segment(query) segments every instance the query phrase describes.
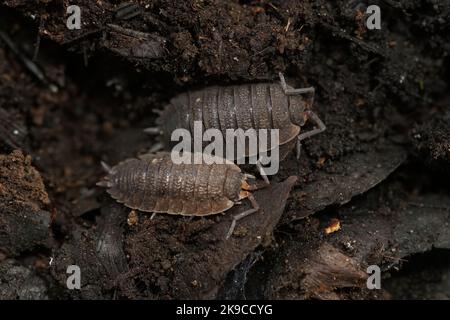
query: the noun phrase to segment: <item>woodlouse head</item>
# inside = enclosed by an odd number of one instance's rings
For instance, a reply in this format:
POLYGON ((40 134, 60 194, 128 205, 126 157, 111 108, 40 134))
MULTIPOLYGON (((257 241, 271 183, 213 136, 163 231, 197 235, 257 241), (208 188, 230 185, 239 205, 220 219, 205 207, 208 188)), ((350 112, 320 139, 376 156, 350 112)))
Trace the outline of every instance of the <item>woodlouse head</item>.
POLYGON ((256 185, 252 185, 247 182, 247 178, 256 179, 253 175, 247 174, 243 174, 243 179, 242 177, 239 195, 239 200, 244 199, 248 197, 250 191, 254 190, 257 188, 256 185))
POLYGON ((312 107, 314 97, 313 93, 307 96, 303 95, 291 95, 288 97, 289 101, 289 116, 292 123, 299 126, 303 126, 307 120, 307 115, 306 111, 310 110, 312 107))
POLYGON ((247 198, 249 193, 250 187, 246 180, 246 179, 245 175, 241 183, 241 189, 239 193, 239 200, 247 198))
POLYGON ((251 188, 251 187, 246 180, 247 179, 245 175, 241 183, 241 189, 244 190, 250 190, 251 188))

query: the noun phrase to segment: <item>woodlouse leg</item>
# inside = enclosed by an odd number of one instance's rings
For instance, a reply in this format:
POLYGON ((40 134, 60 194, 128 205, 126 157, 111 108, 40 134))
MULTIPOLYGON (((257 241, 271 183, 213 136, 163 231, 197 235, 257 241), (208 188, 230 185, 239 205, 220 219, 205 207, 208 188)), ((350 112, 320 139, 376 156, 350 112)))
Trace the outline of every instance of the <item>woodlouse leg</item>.
POLYGON ((255 179, 257 178, 253 175, 245 173, 244 176, 247 180, 247 178, 253 179, 255 179))
POLYGON ((227 241, 233 233, 236 225, 237 221, 246 217, 249 215, 259 211, 260 207, 253 195, 249 193, 248 195, 248 199, 249 199, 253 207, 254 208, 245 211, 234 216, 230 227, 227 233, 226 237, 227 241))
POLYGON ((157 143, 156 143, 149 149, 148 153, 152 153, 162 150, 164 146, 163 143, 159 142, 157 143))
POLYGON ((308 119, 312 120, 318 127, 318 128, 312 130, 298 135, 297 140, 296 151, 297 155, 297 159, 299 159, 301 151, 301 141, 312 136, 313 136, 326 130, 326 126, 325 125, 322 121, 314 112, 310 111, 306 111, 306 113, 308 117, 308 119))
POLYGON ((157 213, 155 212, 151 215, 150 220, 153 220, 157 213))
POLYGON ((152 135, 157 135, 161 134, 161 132, 160 128, 156 127, 148 127, 143 130, 144 132, 152 135))
POLYGON ((260 162, 259 159, 256 164, 257 167, 261 176, 263 179, 266 185, 270 185, 270 183, 269 179, 268 179, 263 167, 260 162))
POLYGON ((279 76, 282 88, 286 95, 294 95, 308 93, 314 93, 315 91, 314 87, 301 88, 297 88, 295 89, 288 86, 285 80, 284 76, 280 71, 279 76))
POLYGON ((301 150, 302 144, 301 146, 301 141, 297 139, 296 148, 296 156, 297 160, 300 159, 301 154, 301 150))

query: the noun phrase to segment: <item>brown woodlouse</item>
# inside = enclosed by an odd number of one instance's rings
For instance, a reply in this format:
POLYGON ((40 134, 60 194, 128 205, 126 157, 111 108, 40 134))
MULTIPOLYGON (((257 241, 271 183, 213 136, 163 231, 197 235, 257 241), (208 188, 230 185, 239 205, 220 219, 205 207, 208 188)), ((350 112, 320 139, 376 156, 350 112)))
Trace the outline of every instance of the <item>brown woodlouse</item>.
POLYGON ((170 145, 171 133, 178 128, 188 129, 192 134, 194 121, 202 121, 203 130, 214 128, 220 130, 225 134, 226 129, 241 129, 245 130, 252 129, 279 129, 279 146, 286 147, 280 150, 280 161, 294 148, 296 137, 297 157, 300 157, 301 141, 325 130, 326 126, 315 113, 311 111, 315 91, 313 87, 295 89, 287 85, 282 73, 279 73, 280 83, 259 83, 225 86, 212 86, 201 90, 185 92, 174 97, 164 109, 157 120, 158 127, 145 128, 146 132, 163 136, 162 141, 154 150, 170 145), (310 131, 301 133, 301 128, 310 118, 318 127, 310 131), (304 99, 301 95, 307 93, 312 94, 311 99, 304 99))
POLYGON ((161 152, 154 154, 146 154, 134 159, 128 159, 111 168, 104 164, 103 165, 109 174, 96 184, 107 188, 107 192, 116 200, 130 208, 146 212, 163 213, 191 216, 203 216, 217 214, 228 210, 237 202, 248 197, 254 208, 245 211, 233 217, 232 223, 226 237, 228 239, 232 234, 237 221, 259 210, 259 205, 249 191, 257 189, 256 185, 249 185, 246 179, 253 176, 241 172, 240 168, 232 162, 222 159, 211 157, 209 164, 174 164, 169 152, 161 152))

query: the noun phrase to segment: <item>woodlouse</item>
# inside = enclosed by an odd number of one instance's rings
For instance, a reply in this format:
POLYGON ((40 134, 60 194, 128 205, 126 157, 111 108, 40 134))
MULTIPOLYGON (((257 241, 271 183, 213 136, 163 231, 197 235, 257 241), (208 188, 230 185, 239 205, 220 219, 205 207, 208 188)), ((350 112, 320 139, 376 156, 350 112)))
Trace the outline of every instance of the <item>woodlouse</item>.
MULTIPOLYGON (((226 129, 241 129, 245 130, 252 129, 279 129, 279 145, 286 147, 281 151, 280 160, 284 158, 294 147, 295 138, 297 138, 297 158, 300 154, 301 141, 325 130, 325 125, 315 113, 310 110, 313 103, 315 91, 313 87, 295 89, 287 85, 282 73, 279 73, 280 83, 259 83, 225 86, 214 86, 195 91, 189 91, 175 96, 160 114, 157 121, 158 127, 147 128, 145 132, 163 135, 162 143, 159 147, 170 145, 171 132, 178 128, 188 129, 192 133, 194 121, 202 121, 203 130, 214 128, 220 130, 225 134, 226 129), (310 118, 318 127, 310 131, 301 133, 301 128, 310 118), (312 95, 311 99, 305 99, 300 95, 307 93, 312 95)), ((246 156, 255 156, 247 154, 246 156)))
POLYGON ((253 177, 242 172, 238 166, 229 161, 212 157, 208 163, 196 164, 175 164, 172 160, 169 152, 162 152, 154 154, 146 154, 134 159, 128 159, 111 168, 103 165, 109 174, 96 184, 107 188, 107 192, 116 200, 129 208, 147 212, 194 216, 203 216, 217 214, 228 210, 238 201, 247 198, 251 201, 253 208, 234 216, 232 224, 227 234, 226 239, 232 234, 237 221, 254 212, 258 211, 259 207, 253 196, 249 191, 256 190, 256 186, 247 184, 247 177, 253 177))

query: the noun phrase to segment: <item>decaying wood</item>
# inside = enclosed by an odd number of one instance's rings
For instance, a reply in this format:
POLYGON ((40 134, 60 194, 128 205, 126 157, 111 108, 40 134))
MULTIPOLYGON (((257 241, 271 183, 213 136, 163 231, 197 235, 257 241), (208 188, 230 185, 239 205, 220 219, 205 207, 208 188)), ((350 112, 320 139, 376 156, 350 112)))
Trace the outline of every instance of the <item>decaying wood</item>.
POLYGON ((50 224, 51 220, 51 216, 49 212, 45 210, 50 202, 41 177, 38 172, 31 164, 31 157, 25 156, 19 151, 15 151, 8 155, 0 155, 0 250, 10 255, 17 255, 27 250, 31 250, 39 246, 48 247, 51 242, 50 224))
POLYGON ((280 299, 290 298, 297 299, 317 298, 326 299, 367 298, 388 297, 387 292, 376 290, 368 290, 366 284, 368 265, 378 265, 382 272, 382 282, 389 278, 388 270, 402 265, 411 255, 426 252, 433 248, 450 249, 450 196, 422 195, 406 197, 389 189, 399 189, 395 183, 390 183, 373 190, 363 197, 331 213, 320 216, 309 221, 304 221, 296 226, 297 235, 286 245, 281 247, 279 251, 273 253, 273 258, 285 262, 274 267, 266 284, 265 297, 280 299), (341 229, 327 235, 324 231, 324 226, 334 219, 339 219, 341 229), (350 295, 341 289, 350 287, 354 289, 350 295))

